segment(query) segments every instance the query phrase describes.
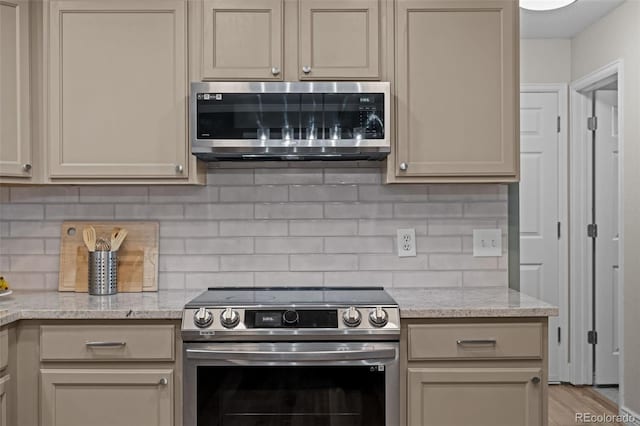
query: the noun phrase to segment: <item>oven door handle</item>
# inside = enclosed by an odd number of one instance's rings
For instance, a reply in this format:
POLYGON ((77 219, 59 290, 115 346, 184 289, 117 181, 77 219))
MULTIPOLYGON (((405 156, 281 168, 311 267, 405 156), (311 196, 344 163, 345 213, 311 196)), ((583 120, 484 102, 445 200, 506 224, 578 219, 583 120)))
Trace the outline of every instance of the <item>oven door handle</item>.
POLYGON ((316 361, 333 361, 366 360, 394 359, 396 355, 395 349, 345 350, 315 351, 248 351, 193 349, 186 349, 186 358, 193 359, 220 360, 267 361, 287 361, 291 362, 316 361))

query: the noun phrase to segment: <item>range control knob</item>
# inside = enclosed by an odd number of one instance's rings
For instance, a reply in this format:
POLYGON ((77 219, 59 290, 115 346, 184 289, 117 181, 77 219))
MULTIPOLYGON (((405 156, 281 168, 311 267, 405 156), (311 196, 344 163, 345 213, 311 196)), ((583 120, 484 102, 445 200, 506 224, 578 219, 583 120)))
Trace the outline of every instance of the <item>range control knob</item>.
POLYGON ((375 327, 381 327, 385 326, 388 322, 388 315, 386 311, 381 307, 377 307, 374 309, 372 309, 369 315, 369 320, 371 324, 375 327))
POLYGON ((361 322, 361 314, 356 308, 352 306, 345 311, 343 315, 343 322, 349 327, 354 327, 358 326, 361 322))
POLYGON ((226 328, 232 328, 238 325, 240 318, 239 313, 231 308, 227 308, 220 314, 220 321, 222 325, 226 328))
POLYGON ((213 316, 210 311, 203 307, 203 308, 198 309, 194 315, 194 322, 197 327, 202 328, 207 327, 212 324, 213 320, 213 316))
POLYGON ((294 325, 298 323, 299 319, 299 315, 296 311, 292 310, 288 310, 283 313, 282 317, 284 325, 294 325))

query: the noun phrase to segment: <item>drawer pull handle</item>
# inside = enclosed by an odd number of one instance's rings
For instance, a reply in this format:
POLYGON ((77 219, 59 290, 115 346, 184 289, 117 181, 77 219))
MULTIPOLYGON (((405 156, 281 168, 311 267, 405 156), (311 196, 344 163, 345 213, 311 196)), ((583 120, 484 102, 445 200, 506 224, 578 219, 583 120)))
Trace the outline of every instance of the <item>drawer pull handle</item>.
POLYGON ((85 345, 90 348, 95 347, 103 347, 107 348, 112 347, 124 347, 126 344, 126 342, 108 341, 92 341, 90 342, 86 342, 85 345))
POLYGON ((542 381, 541 380, 539 377, 535 376, 531 379, 531 382, 534 384, 538 384, 542 381))
POLYGON ((159 385, 160 385, 164 386, 168 384, 168 379, 163 377, 159 381, 159 385))
POLYGON ((494 345, 494 347, 497 343, 497 339, 466 339, 464 340, 457 340, 457 345, 494 345))

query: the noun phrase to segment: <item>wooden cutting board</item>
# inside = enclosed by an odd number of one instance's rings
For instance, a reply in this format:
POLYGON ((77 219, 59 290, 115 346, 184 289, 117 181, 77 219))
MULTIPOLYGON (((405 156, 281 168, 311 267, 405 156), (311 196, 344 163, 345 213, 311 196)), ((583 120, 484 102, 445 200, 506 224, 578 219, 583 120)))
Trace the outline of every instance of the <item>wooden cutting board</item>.
POLYGON ((83 241, 82 231, 87 225, 95 228, 97 237, 109 240, 112 231, 115 227, 127 229, 128 235, 118 251, 118 292, 158 291, 158 253, 159 223, 143 221, 129 222, 116 222, 69 221, 63 223, 61 229, 59 287, 59 291, 88 292, 88 251, 83 241))

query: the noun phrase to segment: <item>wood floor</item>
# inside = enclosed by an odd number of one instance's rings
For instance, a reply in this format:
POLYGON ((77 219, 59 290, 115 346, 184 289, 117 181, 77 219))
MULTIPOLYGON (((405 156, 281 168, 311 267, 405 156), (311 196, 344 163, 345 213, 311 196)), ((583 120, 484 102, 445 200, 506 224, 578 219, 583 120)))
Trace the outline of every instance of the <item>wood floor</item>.
POLYGON ((588 424, 590 425, 625 426, 621 423, 589 423, 576 421, 576 413, 588 413, 592 415, 618 415, 618 406, 588 386, 556 385, 549 385, 549 426, 566 426, 583 425, 588 424))

